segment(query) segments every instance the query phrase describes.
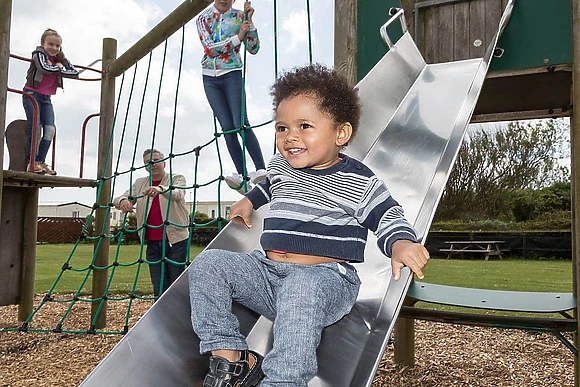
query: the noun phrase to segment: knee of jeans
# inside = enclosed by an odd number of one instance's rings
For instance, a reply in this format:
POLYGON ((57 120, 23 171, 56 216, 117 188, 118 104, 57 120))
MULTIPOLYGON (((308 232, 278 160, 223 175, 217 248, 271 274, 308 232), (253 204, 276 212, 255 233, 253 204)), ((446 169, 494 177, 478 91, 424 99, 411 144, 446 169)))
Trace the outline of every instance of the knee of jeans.
POLYGON ((189 271, 190 277, 206 273, 213 273, 218 272, 224 269, 228 266, 227 264, 230 260, 229 252, 225 252, 222 250, 214 249, 204 251, 198 255, 193 260, 190 265, 189 271))
POLYGON ((197 255, 193 261, 191 262, 189 270, 190 274, 196 271, 205 271, 211 264, 213 254, 212 254, 207 250, 206 250, 197 255))
POLYGON ((53 125, 44 125, 43 137, 41 138, 44 140, 52 140, 54 136, 56 131, 56 127, 53 125))

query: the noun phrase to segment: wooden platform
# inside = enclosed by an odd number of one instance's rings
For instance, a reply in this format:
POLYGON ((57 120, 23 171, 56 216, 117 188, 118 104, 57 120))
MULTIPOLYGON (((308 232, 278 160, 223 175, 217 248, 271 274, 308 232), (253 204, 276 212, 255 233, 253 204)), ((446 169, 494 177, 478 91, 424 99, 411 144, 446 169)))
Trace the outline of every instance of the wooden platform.
POLYGON ((53 176, 26 172, 28 161, 25 152, 25 141, 27 129, 27 121, 22 119, 12 121, 7 127, 5 133, 6 143, 9 154, 9 164, 8 169, 3 171, 4 186, 12 187, 31 188, 39 188, 48 187, 52 188, 61 187, 97 187, 99 183, 98 180, 90 179, 83 179, 74 177, 57 175, 53 176))
POLYGON ((21 187, 27 188, 32 187, 40 188, 47 187, 55 188, 58 187, 97 187, 99 183, 99 180, 77 178, 64 176, 55 176, 38 174, 26 172, 9 170, 4 170, 3 172, 4 186, 21 187))

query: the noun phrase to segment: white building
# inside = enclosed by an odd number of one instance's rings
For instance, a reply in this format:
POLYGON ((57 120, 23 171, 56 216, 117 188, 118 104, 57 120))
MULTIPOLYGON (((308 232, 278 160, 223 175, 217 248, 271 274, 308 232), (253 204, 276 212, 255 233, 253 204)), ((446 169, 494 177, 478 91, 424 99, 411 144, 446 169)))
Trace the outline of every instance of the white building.
MULTIPOLYGON (((39 203, 38 210, 38 217, 62 217, 85 218, 91 214, 92 210, 92 206, 77 202, 70 202, 66 203, 39 203)), ((110 215, 110 226, 119 226, 123 218, 121 211, 112 207, 110 215)))
POLYGON ((69 202, 67 203, 40 203, 38 209, 38 217, 62 217, 85 218, 91 213, 93 207, 77 202, 69 202))
MULTIPOLYGON (((218 214, 218 208, 220 208, 217 201, 207 201, 205 202, 197 202, 195 207, 195 211, 206 214, 211 218, 217 218, 218 214)), ((230 211, 231 207, 236 201, 221 201, 221 213, 220 215, 224 218, 226 218, 230 211)), ((193 202, 187 202, 187 205, 190 210, 193 211, 193 202)))

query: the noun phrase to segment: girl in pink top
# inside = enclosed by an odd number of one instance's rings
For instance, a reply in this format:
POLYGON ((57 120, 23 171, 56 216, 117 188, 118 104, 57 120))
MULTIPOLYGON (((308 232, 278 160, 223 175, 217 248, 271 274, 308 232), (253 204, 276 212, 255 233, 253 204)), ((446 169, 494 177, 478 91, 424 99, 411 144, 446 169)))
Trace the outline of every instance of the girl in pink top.
POLYGON ((46 173, 52 175, 57 175, 55 171, 44 162, 49 148, 56 131, 54 111, 50 96, 56 94, 57 87, 63 88, 62 78, 78 78, 78 72, 65 57, 62 51, 62 38, 55 30, 47 29, 41 36, 40 44, 32 53, 32 60, 26 76, 26 84, 23 89, 34 98, 38 105, 37 119, 38 124, 36 140, 40 139, 34 162, 30 161, 33 118, 35 113, 32 101, 23 94, 23 105, 27 118, 28 125, 26 137, 26 156, 30 163, 27 170, 37 173, 46 173))

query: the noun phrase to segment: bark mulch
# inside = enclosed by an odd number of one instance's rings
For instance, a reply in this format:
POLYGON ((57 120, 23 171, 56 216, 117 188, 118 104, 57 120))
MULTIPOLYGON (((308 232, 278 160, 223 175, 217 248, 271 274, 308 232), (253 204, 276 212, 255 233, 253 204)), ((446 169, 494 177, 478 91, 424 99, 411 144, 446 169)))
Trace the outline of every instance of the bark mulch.
MULTIPOLYGON (((574 358, 570 351, 552 335, 513 330, 461 326, 418 321, 416 325, 416 365, 412 367, 397 366, 393 362, 393 346, 389 344, 372 387, 400 387, 461 386, 469 387, 514 386, 520 387, 529 386, 574 386, 574 358)), ((117 335, 101 335, 13 332, 0 332, 0 387, 14 387, 77 386, 123 336, 117 335)), ((51 303, 44 307, 34 321, 41 321, 35 327, 54 328, 63 314, 65 306, 51 303)), ((122 330, 127 306, 126 302, 109 302, 108 322, 110 330, 122 330)), ((85 304, 71 315, 63 327, 87 329, 90 313, 90 305, 85 304)), ((17 307, 0 307, 0 328, 16 326, 17 307)), ((148 301, 136 301, 133 306, 129 324, 131 327, 152 304, 148 301)))

